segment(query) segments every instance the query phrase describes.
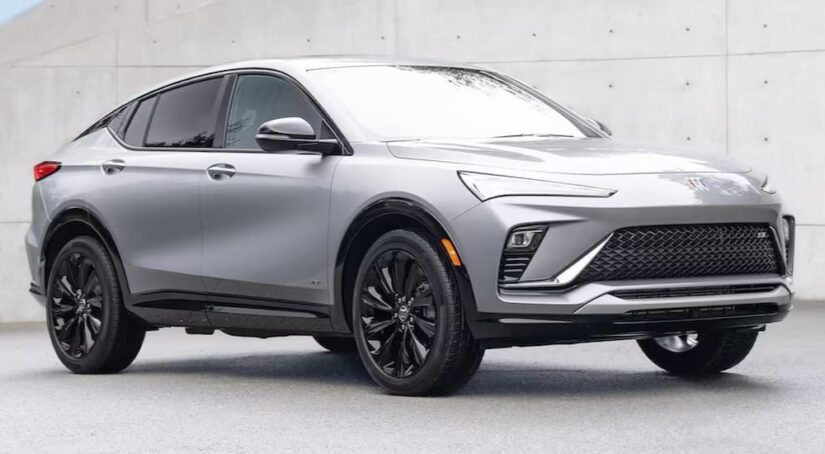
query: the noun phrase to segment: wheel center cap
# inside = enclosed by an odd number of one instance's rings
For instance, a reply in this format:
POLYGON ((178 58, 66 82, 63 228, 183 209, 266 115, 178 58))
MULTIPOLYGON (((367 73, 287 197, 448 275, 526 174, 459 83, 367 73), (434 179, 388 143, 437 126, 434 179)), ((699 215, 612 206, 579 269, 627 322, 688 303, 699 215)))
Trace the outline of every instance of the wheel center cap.
POLYGON ((410 314, 408 306, 404 305, 401 305, 398 309, 397 313, 398 313, 399 320, 402 322, 406 322, 409 317, 410 314))

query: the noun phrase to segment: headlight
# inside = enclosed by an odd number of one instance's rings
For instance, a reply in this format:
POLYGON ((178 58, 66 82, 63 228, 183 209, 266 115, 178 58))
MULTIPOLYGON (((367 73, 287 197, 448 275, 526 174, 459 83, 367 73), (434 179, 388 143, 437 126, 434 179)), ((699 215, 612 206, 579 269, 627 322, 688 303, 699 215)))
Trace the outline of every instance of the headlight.
POLYGON ((542 180, 529 179, 471 172, 458 171, 459 177, 472 193, 482 201, 503 196, 552 196, 575 197, 609 197, 614 194, 616 190, 542 180))
POLYGON ((770 182, 768 176, 765 176, 763 181, 761 185, 761 190, 766 193, 770 194, 774 194, 776 193, 776 189, 770 182))

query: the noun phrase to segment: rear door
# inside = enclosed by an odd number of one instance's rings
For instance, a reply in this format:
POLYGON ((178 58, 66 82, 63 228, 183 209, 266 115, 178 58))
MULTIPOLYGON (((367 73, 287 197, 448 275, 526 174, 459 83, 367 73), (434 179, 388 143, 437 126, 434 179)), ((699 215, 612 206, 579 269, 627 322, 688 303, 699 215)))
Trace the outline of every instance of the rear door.
MULTIPOLYGON (((225 148, 211 153, 208 165, 212 172, 206 177, 201 196, 204 242, 203 276, 209 296, 242 296, 256 299, 256 305, 270 315, 286 314, 284 310, 297 309, 293 316, 305 310, 311 312, 329 302, 327 242, 331 179, 341 157, 299 153, 295 150, 276 153, 263 152, 255 142, 255 133, 262 123, 276 118, 301 117, 311 125, 319 137, 331 137, 331 133, 316 106, 292 81, 269 74, 238 74, 227 114, 225 148)), ((249 314, 249 310, 221 306, 216 302, 213 312, 230 312, 223 320, 210 316, 210 320, 219 324, 231 324, 233 310, 249 314)))
POLYGON ((207 151, 213 147, 221 94, 224 87, 223 76, 182 85, 135 102, 129 120, 123 120, 125 126, 116 125, 120 151, 100 163, 103 177, 109 181, 92 196, 94 205, 101 211, 118 247, 132 293, 144 295, 149 299, 158 298, 163 294, 178 293, 202 295, 205 291, 201 275, 201 267, 203 255, 199 187, 205 174, 207 151))

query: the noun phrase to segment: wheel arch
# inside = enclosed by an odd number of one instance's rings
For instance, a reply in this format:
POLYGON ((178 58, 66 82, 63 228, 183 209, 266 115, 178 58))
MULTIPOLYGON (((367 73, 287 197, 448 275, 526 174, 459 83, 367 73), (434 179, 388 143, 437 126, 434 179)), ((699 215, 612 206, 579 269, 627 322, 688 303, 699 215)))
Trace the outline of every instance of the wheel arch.
POLYGON ((92 213, 88 210, 80 207, 69 207, 60 212, 50 223, 43 240, 40 256, 42 267, 41 281, 44 293, 48 285, 48 279, 53 261, 63 246, 74 238, 84 235, 94 237, 102 243, 113 260, 123 294, 124 301, 128 301, 130 293, 128 283, 122 263, 121 257, 113 238, 102 222, 92 213))
MULTIPOLYGON (((354 219, 348 228, 340 243, 336 256, 334 274, 334 299, 335 303, 332 313, 334 326, 339 330, 351 331, 351 293, 360 263, 370 246, 384 233, 400 228, 415 229, 428 235, 434 242, 439 253, 446 262, 450 264, 450 258, 446 250, 440 244, 440 240, 446 238, 457 248, 456 243, 435 215, 422 205, 409 199, 394 197, 377 201, 364 208, 354 219)), ((451 266, 457 283, 461 303, 468 314, 475 313, 475 301, 466 266, 451 266)))

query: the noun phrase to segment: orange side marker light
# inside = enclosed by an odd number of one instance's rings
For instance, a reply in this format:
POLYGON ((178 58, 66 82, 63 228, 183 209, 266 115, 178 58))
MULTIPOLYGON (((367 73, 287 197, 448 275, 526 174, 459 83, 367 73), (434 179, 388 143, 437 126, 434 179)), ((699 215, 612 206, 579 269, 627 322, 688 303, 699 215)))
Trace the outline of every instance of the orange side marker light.
POLYGON ((462 264, 459 256, 451 241, 446 238, 440 240, 447 253, 453 265, 459 268, 462 264))

